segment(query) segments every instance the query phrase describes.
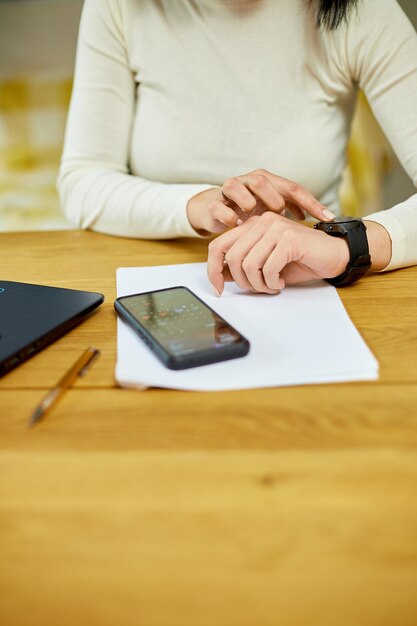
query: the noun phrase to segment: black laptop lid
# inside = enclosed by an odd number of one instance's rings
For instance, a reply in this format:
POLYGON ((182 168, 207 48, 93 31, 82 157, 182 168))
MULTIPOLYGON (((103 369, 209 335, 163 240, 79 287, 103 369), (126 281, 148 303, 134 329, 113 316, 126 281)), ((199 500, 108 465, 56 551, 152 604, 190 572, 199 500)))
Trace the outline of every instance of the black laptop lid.
POLYGON ((104 295, 97 293, 7 281, 0 281, 0 376, 31 356, 69 330, 104 301, 104 295))

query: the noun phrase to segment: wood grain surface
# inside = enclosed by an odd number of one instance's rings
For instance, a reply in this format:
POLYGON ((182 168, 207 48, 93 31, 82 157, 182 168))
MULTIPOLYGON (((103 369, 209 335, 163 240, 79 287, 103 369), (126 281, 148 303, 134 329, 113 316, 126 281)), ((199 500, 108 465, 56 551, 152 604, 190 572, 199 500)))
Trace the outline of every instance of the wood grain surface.
POLYGON ((150 242, 115 238, 87 232, 0 234, 1 278, 104 292, 107 302, 85 322, 0 381, 0 626, 327 626, 415 626, 417 614, 417 267, 369 277, 339 292, 352 319, 381 364, 379 382, 295 387, 219 393, 194 393, 156 389, 139 392, 115 386, 116 324, 113 308, 116 267, 205 261, 207 241, 150 242), (89 375, 78 381, 43 423, 28 431, 26 420, 39 399, 90 343, 103 351, 89 375))

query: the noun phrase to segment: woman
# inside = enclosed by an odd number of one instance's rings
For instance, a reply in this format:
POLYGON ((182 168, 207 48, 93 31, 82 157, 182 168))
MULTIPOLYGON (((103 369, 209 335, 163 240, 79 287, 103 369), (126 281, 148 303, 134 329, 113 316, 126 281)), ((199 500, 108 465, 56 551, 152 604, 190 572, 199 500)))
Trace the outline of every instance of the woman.
MULTIPOLYGON (((116 235, 145 238, 196 237, 226 231, 210 245, 208 266, 210 279, 217 294, 222 292, 225 259, 230 277, 244 288, 276 294, 286 284, 319 277, 330 278, 342 274, 350 258, 345 239, 331 237, 283 216, 286 208, 298 219, 308 213, 319 220, 331 220, 338 211, 337 191, 345 162, 346 145, 358 87, 364 90, 377 118, 412 179, 417 187, 417 35, 395 0, 86 0, 81 23, 74 87, 59 183, 64 211, 78 226, 116 235)), ((417 263, 417 194, 402 204, 367 217, 366 225, 373 270, 388 270, 417 263)))

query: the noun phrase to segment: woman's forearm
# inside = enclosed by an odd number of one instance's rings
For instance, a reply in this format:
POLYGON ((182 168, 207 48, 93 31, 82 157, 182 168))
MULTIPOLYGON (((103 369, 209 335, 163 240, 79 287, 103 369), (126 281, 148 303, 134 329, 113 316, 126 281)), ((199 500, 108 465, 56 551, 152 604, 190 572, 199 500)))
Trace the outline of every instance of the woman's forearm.
POLYGON ((163 239, 179 237, 197 237, 198 235, 190 224, 186 212, 186 205, 189 198, 207 185, 168 184, 152 181, 91 163, 72 163, 64 158, 58 181, 58 187, 62 207, 67 217, 77 228, 90 229, 103 233, 129 237, 152 239, 163 239))

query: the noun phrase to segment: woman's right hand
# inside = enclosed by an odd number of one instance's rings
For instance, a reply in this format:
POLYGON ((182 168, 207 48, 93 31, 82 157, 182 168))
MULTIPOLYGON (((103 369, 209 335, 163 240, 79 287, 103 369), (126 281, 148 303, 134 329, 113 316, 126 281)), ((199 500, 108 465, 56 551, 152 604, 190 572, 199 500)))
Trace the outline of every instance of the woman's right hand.
POLYGON ((304 220, 306 213, 321 221, 331 221, 335 216, 310 193, 301 185, 262 169, 243 175, 227 179, 221 187, 217 187, 203 191, 190 199, 187 206, 188 219, 195 230, 210 233, 220 233, 231 227, 237 226, 253 215, 260 215, 267 211, 272 211, 281 215, 288 209, 296 219, 304 220))

